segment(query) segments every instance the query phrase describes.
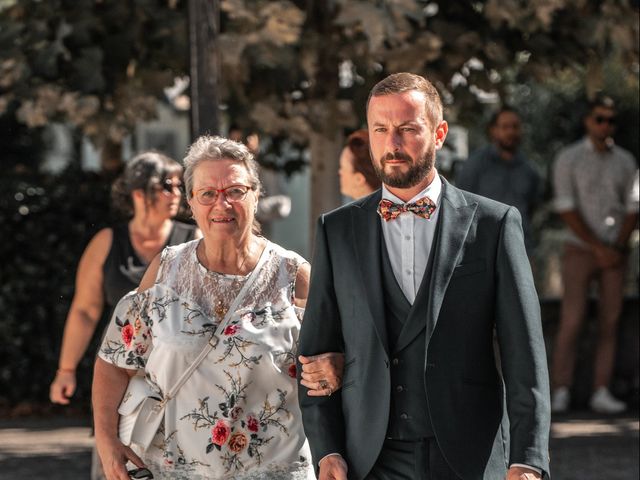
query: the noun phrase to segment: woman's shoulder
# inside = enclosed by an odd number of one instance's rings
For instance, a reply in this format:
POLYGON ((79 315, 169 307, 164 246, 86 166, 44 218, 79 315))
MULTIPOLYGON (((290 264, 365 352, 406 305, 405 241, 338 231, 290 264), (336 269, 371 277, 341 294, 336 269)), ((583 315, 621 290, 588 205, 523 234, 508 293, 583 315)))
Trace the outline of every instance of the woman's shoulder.
POLYGON ((271 249, 272 253, 275 257, 280 259, 285 262, 293 264, 297 266, 307 263, 309 263, 306 259, 296 252, 285 248, 273 242, 269 241, 267 247, 271 249))

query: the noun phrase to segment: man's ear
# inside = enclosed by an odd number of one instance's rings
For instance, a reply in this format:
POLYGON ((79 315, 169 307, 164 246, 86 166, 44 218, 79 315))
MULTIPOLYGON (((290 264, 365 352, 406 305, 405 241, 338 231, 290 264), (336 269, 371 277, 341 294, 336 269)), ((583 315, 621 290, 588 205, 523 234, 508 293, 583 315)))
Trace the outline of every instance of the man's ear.
POLYGON ((436 127, 435 134, 435 145, 436 149, 441 149, 444 144, 448 131, 448 123, 444 120, 436 127))

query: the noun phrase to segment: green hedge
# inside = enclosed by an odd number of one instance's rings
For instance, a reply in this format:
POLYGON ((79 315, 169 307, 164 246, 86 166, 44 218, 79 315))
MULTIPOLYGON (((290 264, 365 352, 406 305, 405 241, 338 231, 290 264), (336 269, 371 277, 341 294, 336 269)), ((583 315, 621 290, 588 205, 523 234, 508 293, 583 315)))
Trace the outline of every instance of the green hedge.
MULTIPOLYGON (((92 235, 110 222, 109 193, 110 179, 72 169, 55 176, 7 173, 0 180, 0 256, 2 263, 0 278, 0 406, 11 407, 22 402, 47 404, 50 383, 55 373, 65 318, 74 292, 75 271, 81 254, 92 235)), ((88 405, 90 394, 90 373, 97 342, 96 338, 80 365, 78 378, 79 386, 74 403, 79 406, 88 405)))

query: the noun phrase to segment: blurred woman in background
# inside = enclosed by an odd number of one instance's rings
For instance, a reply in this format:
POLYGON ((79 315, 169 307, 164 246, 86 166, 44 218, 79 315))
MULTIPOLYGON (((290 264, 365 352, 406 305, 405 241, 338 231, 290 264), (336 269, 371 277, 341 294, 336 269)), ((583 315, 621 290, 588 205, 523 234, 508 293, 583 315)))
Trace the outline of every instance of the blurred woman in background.
POLYGON ((353 132, 347 139, 346 145, 342 151, 340 158, 340 165, 338 173, 340 180, 340 190, 342 194, 353 199, 357 199, 365 196, 380 188, 381 183, 375 172, 370 157, 368 132, 364 129, 353 132))

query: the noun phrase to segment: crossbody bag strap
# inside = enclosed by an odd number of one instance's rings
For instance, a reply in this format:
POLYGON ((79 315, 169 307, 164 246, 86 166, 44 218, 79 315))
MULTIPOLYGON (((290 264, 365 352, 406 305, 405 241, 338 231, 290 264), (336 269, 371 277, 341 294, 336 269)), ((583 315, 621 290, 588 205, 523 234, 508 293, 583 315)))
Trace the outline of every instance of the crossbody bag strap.
POLYGON ((163 404, 175 397, 178 391, 193 373, 210 352, 217 344, 219 339, 217 335, 226 326, 229 321, 231 316, 243 299, 247 292, 254 282, 259 272, 266 261, 270 250, 270 243, 268 242, 261 255, 258 262, 229 308, 223 319, 214 333, 213 333, 208 342, 198 356, 182 375, 174 385, 168 392, 163 399, 163 404))

